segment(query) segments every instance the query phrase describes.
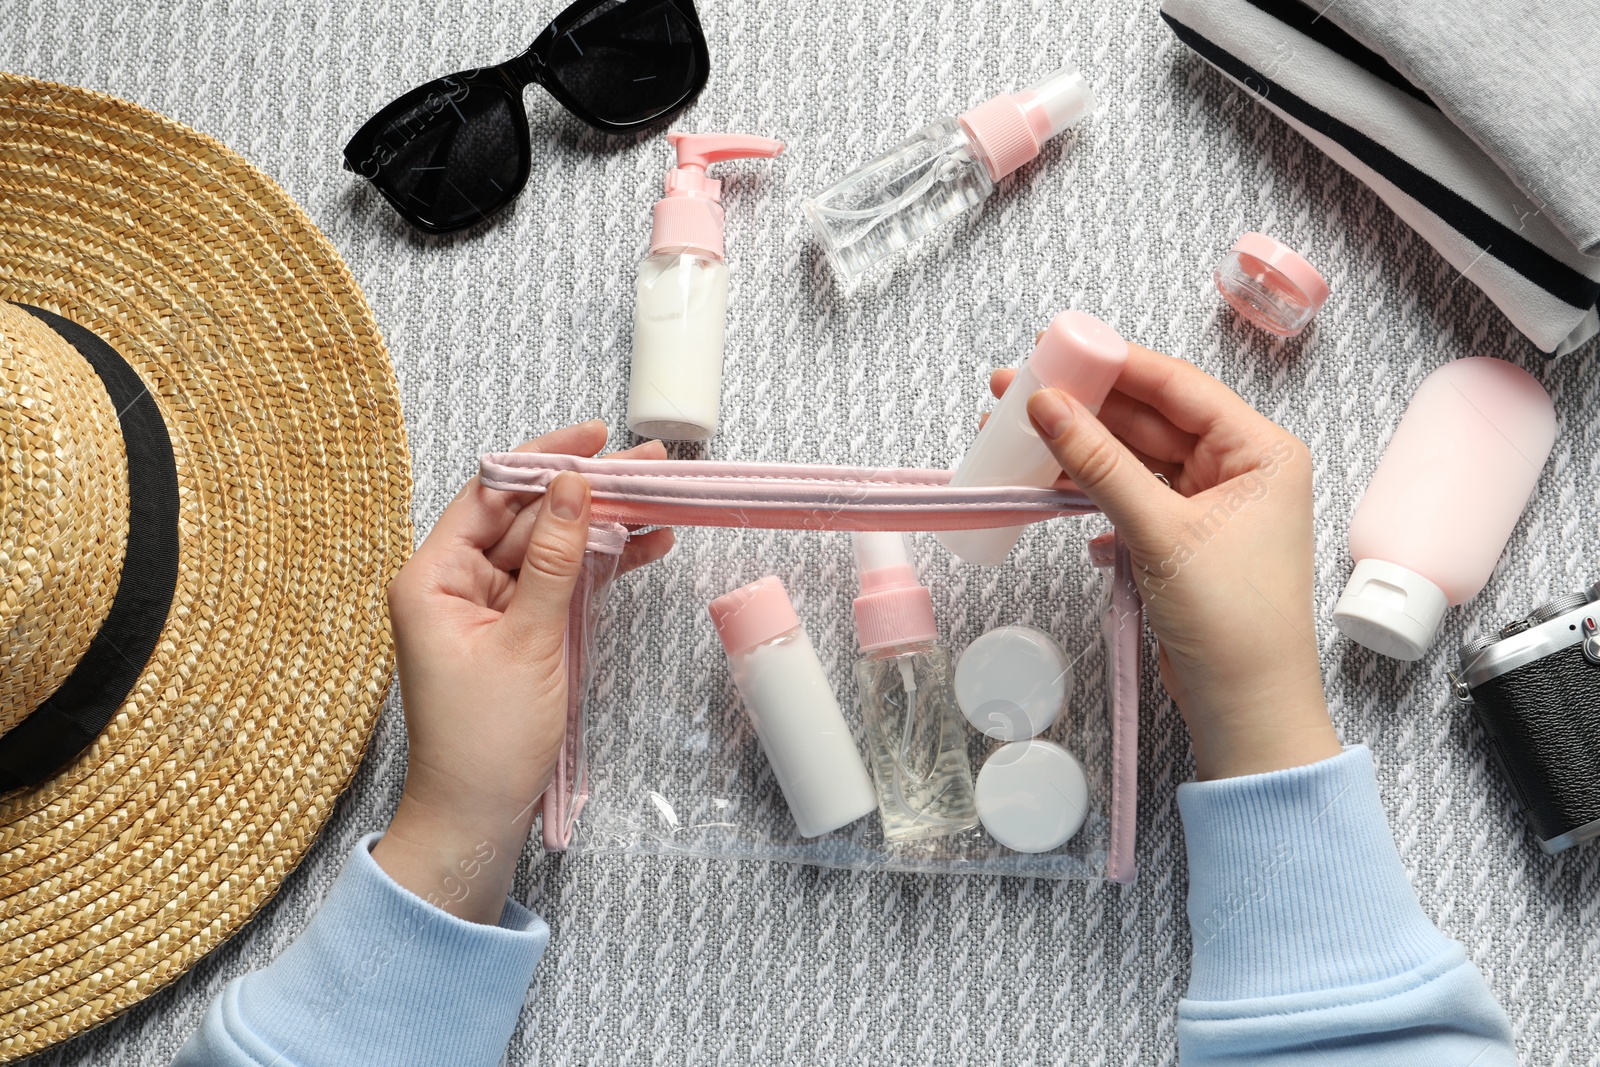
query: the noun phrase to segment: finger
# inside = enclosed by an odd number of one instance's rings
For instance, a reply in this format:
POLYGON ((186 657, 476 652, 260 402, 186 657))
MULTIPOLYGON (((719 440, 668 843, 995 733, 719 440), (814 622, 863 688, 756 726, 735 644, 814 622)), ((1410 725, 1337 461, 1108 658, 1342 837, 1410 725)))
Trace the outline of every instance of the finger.
POLYGON ((1131 451, 1079 402, 1059 390, 1041 389, 1030 398, 1027 411, 1065 474, 1116 524, 1134 533, 1154 523, 1170 492, 1131 451))
POLYGON ((671 528, 659 528, 629 538, 619 562, 618 574, 622 574, 662 559, 675 545, 675 534, 671 528))
MULTIPOLYGON (((441 515, 419 552, 426 550, 434 551, 463 546, 476 550, 487 550, 505 537, 518 516, 537 496, 533 494, 505 492, 484 487, 475 475, 466 484, 441 515)), ((606 425, 598 419, 562 428, 518 446, 517 452, 558 453, 592 456, 603 447, 607 436, 606 425)))
POLYGON ((662 460, 667 459, 667 453, 662 441, 652 440, 617 452, 607 454, 604 458, 609 459, 662 460))
POLYGON ((511 598, 499 625, 506 626, 520 647, 542 647, 542 641, 564 634, 572 593, 582 566, 589 529, 589 490, 587 480, 575 472, 562 472, 554 478, 536 508, 537 514, 511 598))
POLYGON ((1198 441, 1196 436, 1175 426, 1168 418, 1147 404, 1114 389, 1107 397, 1098 413, 1099 420, 1115 435, 1134 450, 1155 458, 1181 464, 1192 454, 1198 441))
MULTIPOLYGON (((523 508, 497 543, 486 550, 485 554, 493 565, 502 570, 515 570, 520 566, 533 525, 537 509, 526 509, 526 503, 537 499, 539 494, 518 494, 526 498, 523 508)), ((609 454, 605 458, 619 458, 635 460, 661 460, 666 458, 667 452, 660 441, 649 441, 624 450, 609 454)), ((639 527, 629 526, 630 533, 639 527)))
POLYGON ((1016 370, 1011 368, 1003 368, 990 373, 990 390, 993 396, 998 399, 1002 396, 1016 375, 1016 370))
POLYGON ((1116 383, 1116 390, 1151 407, 1182 431, 1202 436, 1220 423, 1236 419, 1267 420, 1232 390, 1191 363, 1129 343, 1127 361, 1116 383))
MULTIPOLYGON (((1193 494, 1185 489, 1190 480, 1185 476, 1185 469, 1182 464, 1156 459, 1134 448, 1129 448, 1130 453, 1150 472, 1165 479, 1168 486, 1185 496, 1193 494)), ((1063 473, 1055 483, 1055 488, 1077 489, 1076 483, 1063 473)))

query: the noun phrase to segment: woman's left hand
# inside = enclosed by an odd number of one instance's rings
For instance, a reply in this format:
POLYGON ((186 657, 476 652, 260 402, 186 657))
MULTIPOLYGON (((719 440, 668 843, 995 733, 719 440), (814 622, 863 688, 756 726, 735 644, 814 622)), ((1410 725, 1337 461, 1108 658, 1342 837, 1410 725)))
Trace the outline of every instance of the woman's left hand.
MULTIPOLYGON (((583 560, 589 525, 589 487, 581 474, 558 474, 542 497, 488 489, 474 476, 452 502, 388 589, 409 745, 407 777, 398 812, 372 855, 401 886, 463 918, 488 923, 497 922, 542 792, 552 776, 566 727, 567 701, 564 644, 569 606, 583 560)), ((607 440, 605 424, 593 421, 558 430, 519 447, 523 451, 594 456, 607 440)), ((663 557, 674 543, 671 530, 659 529, 629 538, 619 570, 631 569, 663 557)), ((650 442, 619 454, 638 459, 666 458, 660 442, 650 442)))

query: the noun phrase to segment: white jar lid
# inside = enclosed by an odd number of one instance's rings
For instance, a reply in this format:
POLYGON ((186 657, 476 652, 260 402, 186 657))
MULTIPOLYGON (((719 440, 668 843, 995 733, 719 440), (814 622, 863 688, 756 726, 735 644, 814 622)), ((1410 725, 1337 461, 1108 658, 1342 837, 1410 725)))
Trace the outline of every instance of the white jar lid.
POLYGON ((962 712, 974 728, 996 740, 1014 741, 1035 736, 1049 728, 1059 715, 1073 683, 1072 667, 1063 649, 1052 637, 1038 630, 1023 626, 1005 626, 986 632, 968 646, 959 659, 954 676, 955 695, 962 712))
POLYGON ((1087 816, 1088 786, 1084 771, 1074 755, 1053 742, 1033 739, 1004 745, 989 757, 980 771, 975 784, 976 809, 983 826, 998 843, 1019 852, 1036 853, 1049 851, 1068 841, 1079 829, 1087 816))
POLYGON ((1353 640, 1383 655, 1403 660, 1416 660, 1425 654, 1433 641, 1448 605, 1446 594, 1430 580, 1406 568, 1370 557, 1358 562, 1335 608, 1333 616, 1336 626, 1353 640))

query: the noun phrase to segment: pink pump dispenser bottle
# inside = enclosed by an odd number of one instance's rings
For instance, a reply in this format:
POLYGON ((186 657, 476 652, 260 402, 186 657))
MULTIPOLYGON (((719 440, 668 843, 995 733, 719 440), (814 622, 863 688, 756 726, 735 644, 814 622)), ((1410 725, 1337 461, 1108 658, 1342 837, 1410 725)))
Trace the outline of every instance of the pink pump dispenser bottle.
MULTIPOLYGON (((950 485, 961 487, 1010 485, 1048 488, 1062 473, 1044 441, 1038 435, 1026 410, 1029 397, 1046 386, 1067 392, 1096 413, 1126 364, 1127 344, 1109 324, 1081 312, 1067 311, 1056 316, 1024 363, 953 474, 950 485)), ((968 563, 990 566, 1002 563, 1022 533, 1022 527, 943 532, 936 535, 945 547, 968 563)))
POLYGON ((1345 635, 1379 653, 1406 661, 1420 658, 1432 643, 1447 606, 1459 605, 1477 594, 1486 583, 1534 489, 1556 436, 1554 406, 1542 385, 1526 371, 1499 358, 1473 357, 1447 363, 1424 378, 1390 441, 1350 524, 1349 543, 1356 566, 1334 611, 1334 622, 1345 635))
POLYGON ((853 603, 861 654, 855 669, 871 766, 885 838, 892 841, 922 840, 956 833, 978 825, 973 779, 960 718, 951 684, 952 672, 948 651, 939 642, 929 590, 918 581, 903 533, 857 532, 852 535, 862 594, 853 603))
POLYGON ((995 183, 1038 156, 1044 143, 1077 123, 1093 108, 1093 96, 1086 79, 1070 62, 1029 88, 990 99, 957 117, 941 119, 921 129, 895 148, 865 164, 801 204, 830 263, 843 282, 850 283, 897 251, 978 204, 993 192, 995 183))
POLYGON ((733 134, 686 134, 668 133, 668 142, 676 148, 677 165, 665 177, 666 196, 655 204, 649 256, 641 263, 637 280, 633 350, 627 422, 635 434, 669 440, 705 440, 714 434, 718 424, 729 272, 724 261, 724 220, 720 181, 706 175, 707 166, 734 159, 776 157, 784 148, 782 142, 761 137, 733 134))

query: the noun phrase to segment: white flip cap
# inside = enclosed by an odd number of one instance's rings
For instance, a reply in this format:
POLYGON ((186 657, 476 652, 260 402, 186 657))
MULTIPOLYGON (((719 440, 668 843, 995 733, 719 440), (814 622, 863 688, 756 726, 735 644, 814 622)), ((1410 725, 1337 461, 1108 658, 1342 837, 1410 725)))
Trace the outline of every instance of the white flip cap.
POLYGON ((1074 681, 1071 666, 1062 647, 1047 634, 1026 626, 1005 626, 987 632, 971 643, 959 658, 954 677, 955 696, 964 715, 974 728, 996 740, 1015 741, 1036 736, 1050 727, 1058 717, 1074 681))
POLYGON ((1433 641, 1448 605, 1446 594, 1433 582, 1411 570, 1385 561, 1369 558, 1358 562, 1335 608, 1334 620, 1339 629, 1353 640, 1384 655, 1403 660, 1416 660, 1426 653, 1433 641))
POLYGON ((975 786, 976 809, 983 826, 998 843, 1019 852, 1038 853, 1054 849, 1069 840, 1084 823, 1088 806, 1088 786, 1084 770, 1072 754, 1052 742, 1035 739, 1003 745, 988 759, 978 774, 975 786))

